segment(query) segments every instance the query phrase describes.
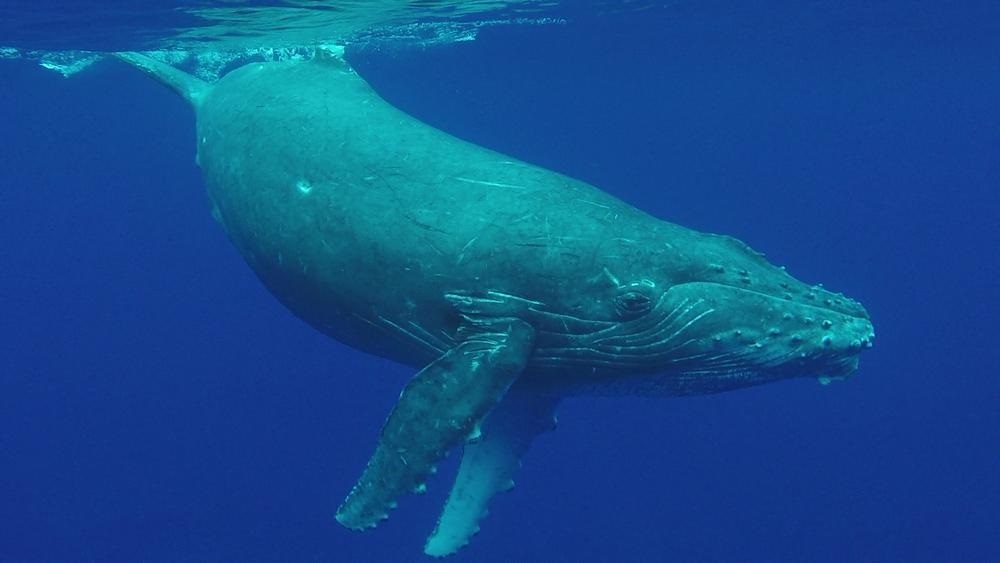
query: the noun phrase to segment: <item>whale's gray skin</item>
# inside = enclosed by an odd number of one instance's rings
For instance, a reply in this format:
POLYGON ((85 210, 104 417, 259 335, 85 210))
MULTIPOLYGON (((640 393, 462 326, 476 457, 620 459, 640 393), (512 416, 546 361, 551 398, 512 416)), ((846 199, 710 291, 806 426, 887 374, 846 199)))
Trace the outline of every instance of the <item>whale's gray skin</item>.
POLYGON ((560 397, 581 393, 682 395, 718 392, 798 376, 838 378, 850 375, 874 335, 866 310, 853 300, 798 281, 734 238, 696 232, 652 217, 587 184, 454 138, 386 104, 340 57, 243 66, 210 85, 135 53, 120 57, 159 78, 186 97, 196 109, 198 156, 215 214, 249 265, 274 295, 311 326, 350 346, 419 368, 385 423, 374 456, 336 515, 343 525, 359 530, 377 525, 403 493, 423 490, 425 479, 448 450, 465 443, 463 460, 446 508, 424 551, 434 556, 453 553, 468 541, 493 494, 512 485, 510 479, 534 436, 553 427, 552 411, 560 397))

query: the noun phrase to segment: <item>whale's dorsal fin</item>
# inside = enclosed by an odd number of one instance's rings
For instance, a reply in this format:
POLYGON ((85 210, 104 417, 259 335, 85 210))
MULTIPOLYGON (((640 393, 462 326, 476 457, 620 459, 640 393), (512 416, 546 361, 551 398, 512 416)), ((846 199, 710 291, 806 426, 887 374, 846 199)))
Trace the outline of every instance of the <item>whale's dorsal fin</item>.
POLYGON ((152 76, 185 98, 196 109, 211 88, 209 83, 172 66, 141 53, 135 52, 117 52, 115 56, 152 76))
POLYGON ((477 434, 479 426, 524 370, 533 346, 535 330, 524 321, 514 318, 497 318, 487 325, 481 325, 461 342, 416 374, 403 391, 396 405, 383 426, 377 447, 362 475, 336 514, 337 520, 346 527, 359 530, 373 527, 388 516, 388 511, 395 506, 397 498, 406 493, 422 491, 425 480, 448 450, 477 434))

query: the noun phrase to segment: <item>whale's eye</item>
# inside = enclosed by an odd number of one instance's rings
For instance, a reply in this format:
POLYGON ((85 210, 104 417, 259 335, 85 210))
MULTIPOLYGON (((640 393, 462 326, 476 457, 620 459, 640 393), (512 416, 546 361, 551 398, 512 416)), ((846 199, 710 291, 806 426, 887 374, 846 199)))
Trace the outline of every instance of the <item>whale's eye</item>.
POLYGON ((620 318, 627 320, 636 318, 651 311, 651 299, 645 294, 638 291, 630 290, 616 296, 614 300, 616 312, 620 318))

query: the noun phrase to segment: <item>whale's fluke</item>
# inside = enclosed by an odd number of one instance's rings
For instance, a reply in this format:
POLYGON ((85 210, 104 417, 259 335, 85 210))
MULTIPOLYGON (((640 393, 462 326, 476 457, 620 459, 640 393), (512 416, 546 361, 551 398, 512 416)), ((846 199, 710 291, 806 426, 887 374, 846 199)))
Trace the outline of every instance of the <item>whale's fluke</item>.
POLYGON ((191 105, 197 108, 204 97, 211 88, 210 84, 181 70, 146 55, 136 52, 118 52, 115 56, 152 76, 162 83, 166 85, 186 99, 191 105))

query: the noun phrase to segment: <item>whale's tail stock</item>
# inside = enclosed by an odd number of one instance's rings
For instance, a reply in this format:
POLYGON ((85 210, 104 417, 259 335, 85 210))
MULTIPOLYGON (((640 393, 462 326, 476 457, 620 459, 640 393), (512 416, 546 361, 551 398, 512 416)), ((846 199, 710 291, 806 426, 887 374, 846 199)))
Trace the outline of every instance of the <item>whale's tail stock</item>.
POLYGON ((197 108, 207 93, 211 88, 211 84, 170 65, 155 59, 147 55, 136 52, 120 52, 113 54, 119 59, 145 72, 170 88, 187 100, 192 106, 197 108))

